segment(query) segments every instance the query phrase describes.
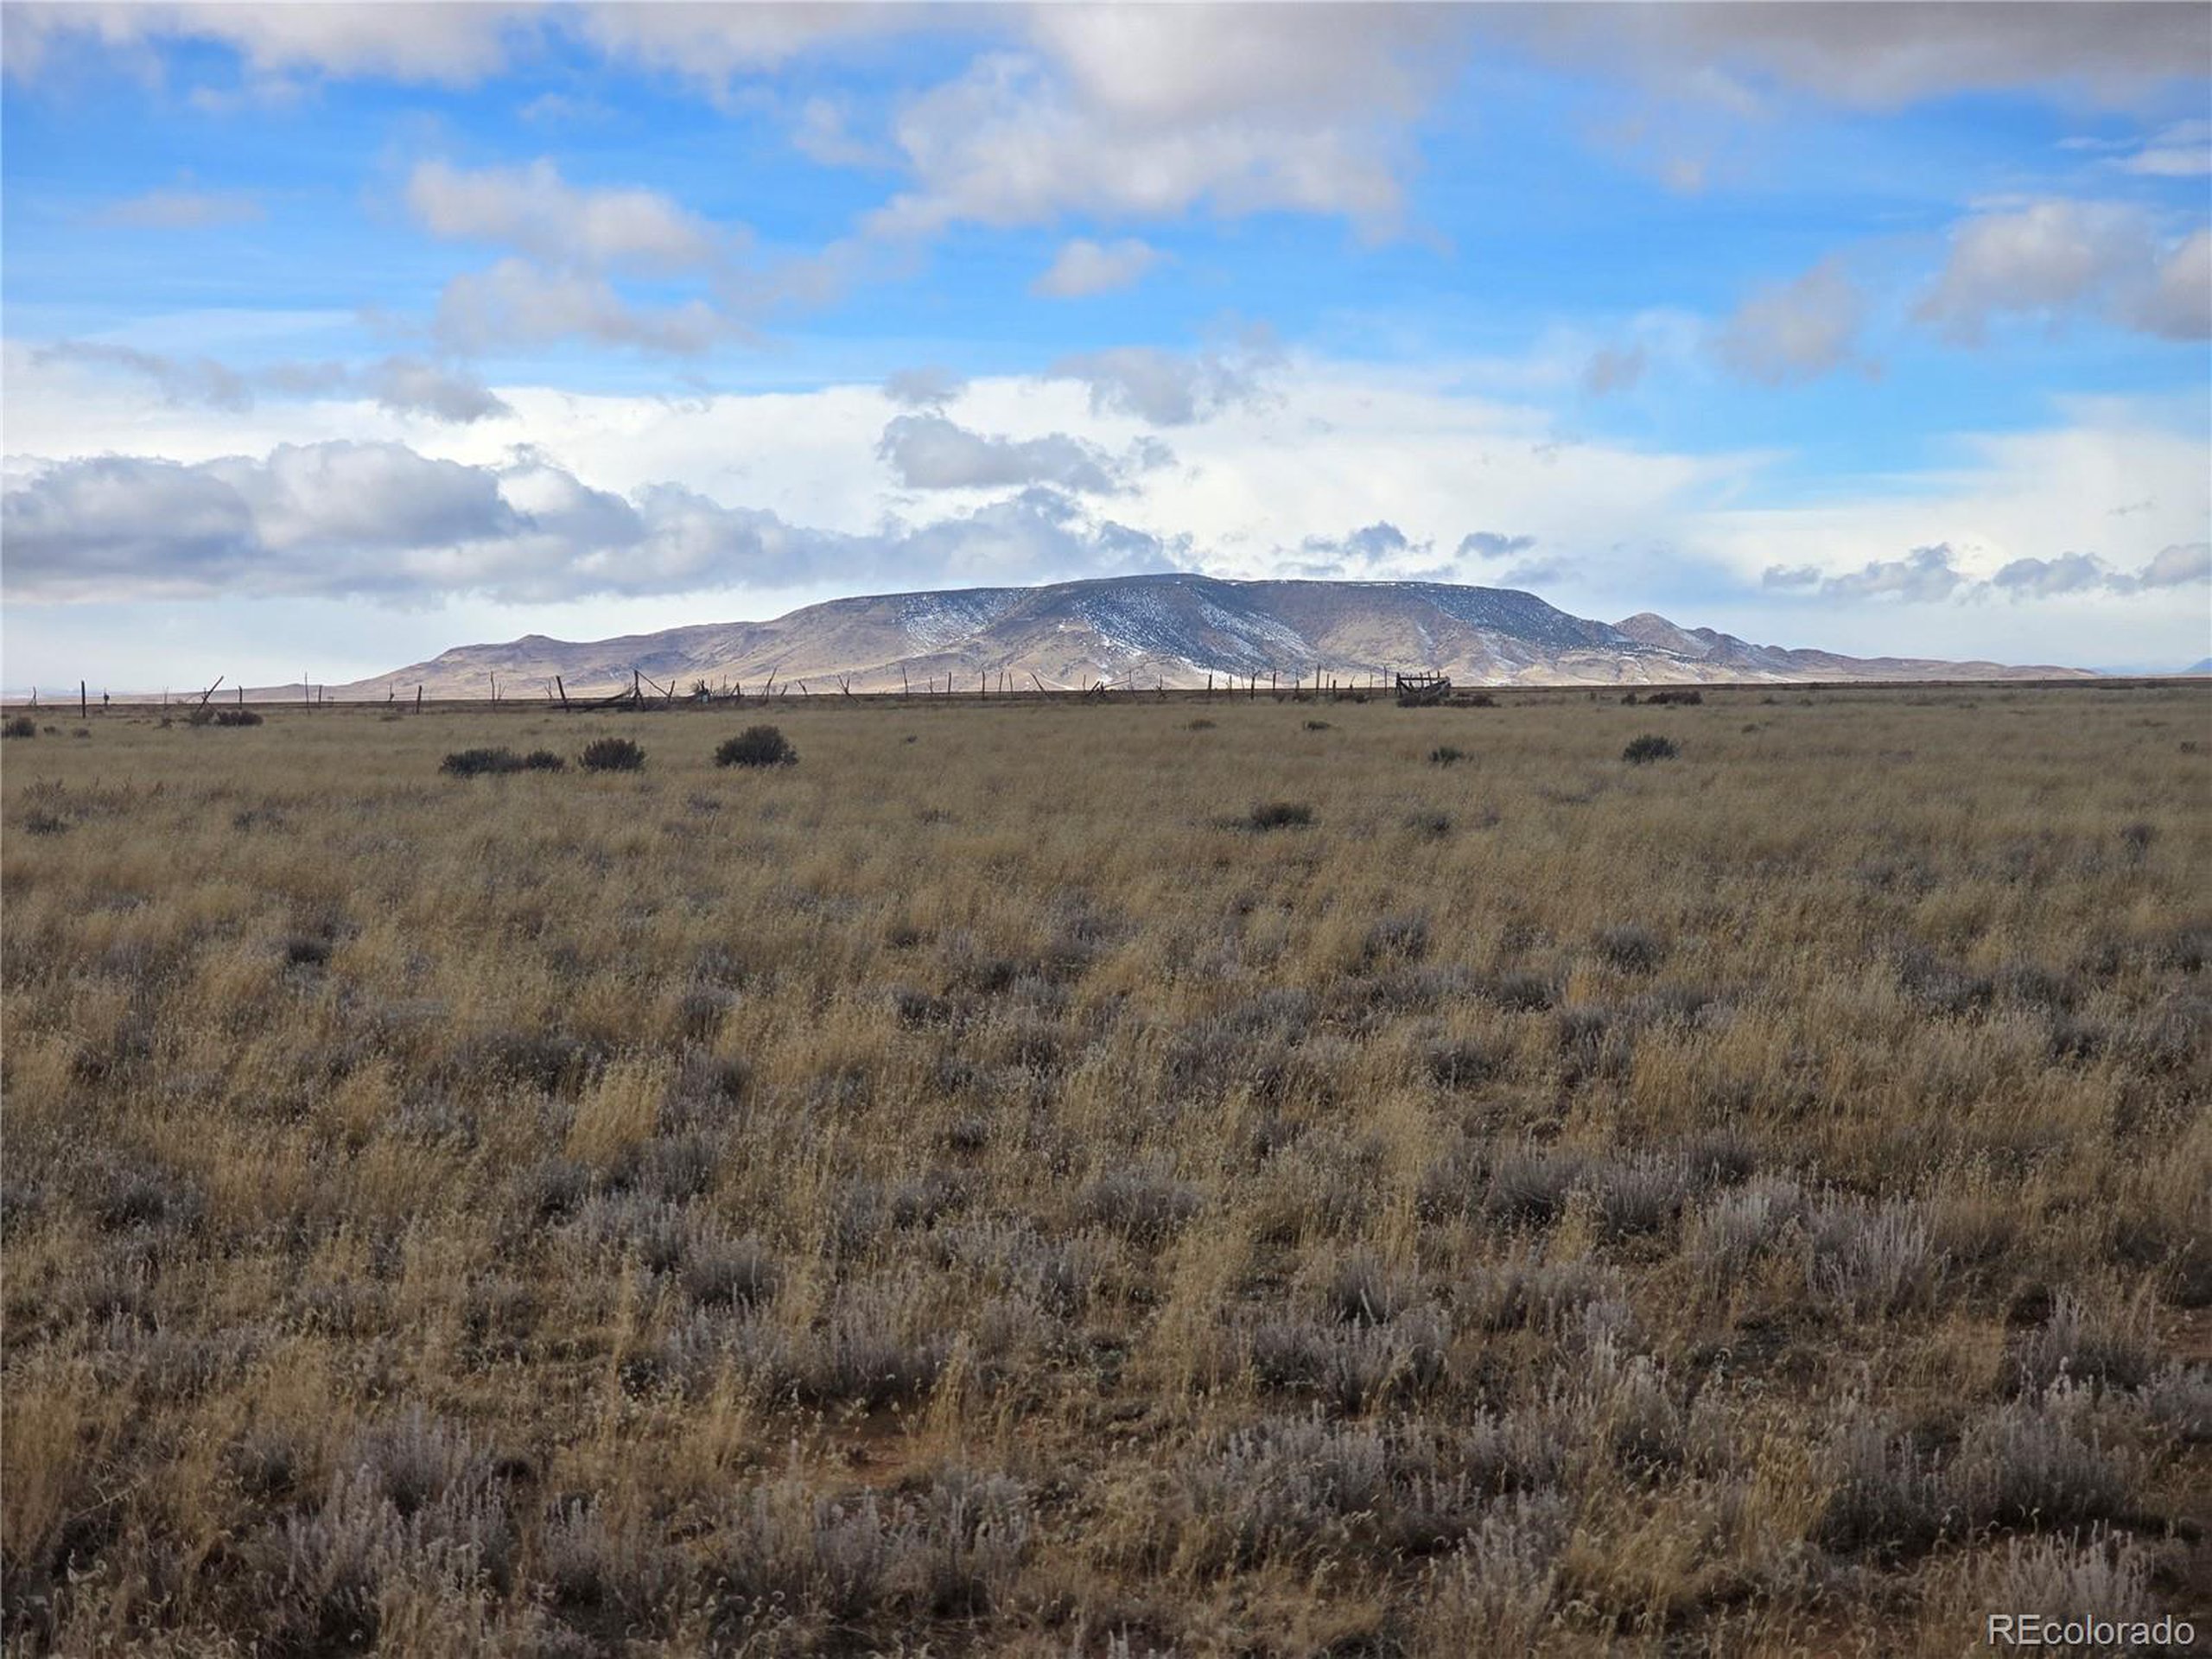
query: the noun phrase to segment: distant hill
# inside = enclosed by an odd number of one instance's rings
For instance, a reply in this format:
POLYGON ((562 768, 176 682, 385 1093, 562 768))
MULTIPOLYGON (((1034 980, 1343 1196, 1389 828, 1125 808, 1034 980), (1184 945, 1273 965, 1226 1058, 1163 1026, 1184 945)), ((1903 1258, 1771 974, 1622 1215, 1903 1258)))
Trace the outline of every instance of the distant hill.
POLYGON ((570 695, 603 693, 630 685, 633 670, 661 683, 762 686, 769 678, 877 691, 948 677, 960 689, 1005 674, 1009 685, 1082 688, 1096 683, 1188 687, 1249 676, 1354 680, 1403 671, 1441 671, 1460 683, 1535 685, 2083 677, 2087 670, 1907 658, 1857 658, 1820 651, 1762 645, 1644 613, 1614 624, 1574 617, 1523 591, 1435 583, 1222 580, 1186 573, 1073 582, 1033 588, 992 588, 856 597, 808 607, 770 621, 709 623, 586 643, 531 635, 508 643, 457 646, 428 661, 328 690, 332 696, 378 698, 421 684, 430 696, 483 696, 493 673, 518 695, 539 695, 558 675, 570 695))

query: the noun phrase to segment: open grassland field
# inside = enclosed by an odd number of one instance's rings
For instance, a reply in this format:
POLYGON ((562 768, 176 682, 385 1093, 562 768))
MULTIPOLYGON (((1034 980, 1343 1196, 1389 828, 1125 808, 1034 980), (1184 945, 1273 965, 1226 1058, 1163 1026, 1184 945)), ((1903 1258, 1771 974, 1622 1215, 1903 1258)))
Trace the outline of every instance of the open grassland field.
POLYGON ((5 1621, 12 1652, 1352 1654, 1970 1652, 1991 1610, 2212 1621, 2204 1527, 2212 1522, 2211 702, 2204 689, 1707 692, 1700 707, 1643 708, 1569 691, 1462 710, 1288 701, 779 709, 798 765, 717 768, 713 750, 760 715, 271 710, 259 727, 195 728, 124 710, 4 743, 5 1621), (443 775, 448 751, 550 748, 564 770, 443 775), (642 743, 641 770, 583 772, 575 756, 601 735, 642 743), (1680 753, 1634 766, 1623 748, 1650 733, 1680 753))

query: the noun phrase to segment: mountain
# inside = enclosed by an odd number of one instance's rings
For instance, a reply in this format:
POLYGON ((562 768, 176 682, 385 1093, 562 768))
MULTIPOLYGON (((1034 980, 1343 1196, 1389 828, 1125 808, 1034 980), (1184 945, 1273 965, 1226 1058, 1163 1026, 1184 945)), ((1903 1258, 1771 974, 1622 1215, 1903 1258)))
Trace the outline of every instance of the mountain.
POLYGON ((1065 582, 1035 588, 993 588, 857 597, 805 607, 770 621, 705 624, 582 644, 531 635, 505 644, 455 647, 428 661, 328 691, 334 697, 380 699, 388 695, 486 696, 492 674, 516 695, 544 695, 557 675, 571 696, 628 687, 633 671, 664 686, 794 684, 880 691, 948 677, 960 690, 1004 676, 1008 686, 1079 689, 1095 683, 1182 686, 1273 674, 1283 683, 1322 674, 1349 682, 1413 671, 1441 671, 1462 684, 1576 684, 2087 677, 2087 671, 1896 658, 1866 659, 1752 644, 1707 628, 1686 629, 1649 612, 1611 624, 1574 617, 1523 591, 1435 583, 1226 580, 1180 573, 1065 582))

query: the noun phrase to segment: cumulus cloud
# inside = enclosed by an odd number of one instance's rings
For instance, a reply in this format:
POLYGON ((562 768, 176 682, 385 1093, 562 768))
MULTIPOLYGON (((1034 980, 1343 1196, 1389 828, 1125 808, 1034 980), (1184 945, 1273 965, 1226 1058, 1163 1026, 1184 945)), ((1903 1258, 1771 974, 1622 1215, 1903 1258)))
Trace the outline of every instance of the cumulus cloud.
POLYGON ((143 377, 156 387, 165 402, 180 406, 197 405, 241 412, 253 408, 258 392, 271 391, 288 397, 352 397, 365 398, 394 414, 423 416, 446 423, 466 423, 513 413, 504 401, 473 377, 418 358, 395 355, 353 370, 335 363, 279 363, 242 372, 207 357, 175 357, 104 342, 64 340, 34 349, 32 361, 41 365, 60 363, 118 370, 143 377))
POLYGON ((157 190, 111 204, 93 215, 96 224, 137 229, 186 230, 222 227, 258 221, 266 216, 259 200, 244 192, 213 192, 180 188, 157 190))
POLYGON ((1762 574, 1761 586, 1769 589, 1808 588, 1817 587, 1822 580, 1819 569, 1810 565, 1790 567, 1774 565, 1766 568, 1762 574))
POLYGON ((925 235, 959 223, 1007 226, 1052 223, 1072 213, 1109 219, 1172 218, 1201 207, 1227 217, 1277 209, 1349 218, 1371 236, 1390 233, 1404 209, 1402 178, 1410 162, 1409 125, 1446 81, 1468 26, 1451 8, 1313 5, 1290 8, 1100 6, 1039 7, 1027 15, 1024 48, 984 52, 963 75, 914 99, 900 111, 891 130, 911 183, 871 220, 880 234, 925 235))
POLYGON ((2212 121, 2190 120, 2168 125, 2139 148, 2114 162, 2123 171, 2152 177, 2197 177, 2212 172, 2212 121))
POLYGON ((1023 441, 982 434, 963 428, 938 412, 900 415, 886 426, 878 451, 905 487, 922 489, 983 488, 1046 485, 1077 493, 1105 493, 1123 487, 1122 468, 1106 451, 1091 443, 1059 433, 1023 441))
POLYGON ((395 413, 424 415, 447 423, 465 423, 513 414, 502 399, 475 378, 416 357, 393 356, 369 366, 358 376, 356 383, 382 407, 395 413))
POLYGON ((2201 9, 2122 0, 2091 6, 2058 6, 2019 0, 1927 4, 1874 12, 1857 4, 1811 0, 1788 5, 1688 3, 1655 7, 1534 7, 1506 13, 1498 23, 1552 54, 1636 72, 1694 97, 1755 110, 1764 103, 1764 89, 1775 85, 1849 106, 1890 110, 1924 99, 2005 88, 2042 88, 2110 105, 2132 105, 2161 85, 2196 78, 2212 48, 2212 22, 2201 9))
POLYGON ((648 484, 625 497, 594 488, 537 456, 501 469, 425 457, 401 444, 335 442, 280 446, 265 458, 229 457, 195 464, 120 455, 35 464, 11 480, 0 513, 10 557, 0 576, 10 598, 28 601, 214 597, 363 597, 414 604, 471 593, 512 603, 591 596, 662 594, 741 585, 785 587, 821 581, 1033 580, 1173 568, 1189 546, 1109 520, 1094 520, 1065 493, 1034 486, 966 513, 915 527, 894 521, 865 536, 794 525, 771 512, 726 506, 677 484, 648 484))
POLYGON ((937 408, 958 398, 967 388, 966 379, 948 367, 929 365, 893 372, 883 383, 882 391, 893 402, 909 408, 937 408))
POLYGON ((2132 578, 2136 588, 2161 589, 2212 581, 2212 543, 2198 542, 2166 546, 2132 578))
POLYGON ((1275 359, 1262 341, 1255 339, 1236 350, 1183 353, 1147 346, 1118 347, 1063 357, 1050 368, 1051 377, 1077 380, 1086 385, 1093 411, 1127 414, 1157 425, 1187 425, 1235 406, 1255 407, 1267 397, 1262 375, 1275 359))
POLYGON ((2049 599, 2090 594, 2128 594, 2212 581, 2212 543, 2197 543, 2167 546, 2136 571, 2119 570, 2094 553, 2067 550, 2050 557, 2028 556, 2008 561, 1986 581, 1973 580, 1961 569, 1948 543, 1916 548, 1904 559, 1869 562, 1860 571, 1821 580, 1812 569, 1767 573, 1770 586, 1809 587, 1816 581, 1824 596, 1850 599, 1884 598, 1913 603, 1975 599, 1993 594, 2017 601, 2049 599))
POLYGON ((63 340, 35 348, 32 360, 41 365, 67 364, 124 371, 152 381, 165 401, 176 404, 200 404, 237 411, 251 407, 253 391, 245 377, 208 357, 175 357, 105 342, 63 340))
POLYGON ((1535 538, 1529 535, 1507 535, 1491 531, 1476 531, 1465 536, 1456 550, 1460 558, 1473 557, 1492 559, 1508 557, 1527 550, 1535 545, 1535 538))
POLYGON ((1051 265, 1032 286, 1033 293, 1058 298, 1084 297, 1132 287, 1162 259, 1160 252, 1139 238, 1124 238, 1108 245, 1077 238, 1065 244, 1051 265))
POLYGON ((2016 596, 2049 597, 2105 586, 2107 577, 2102 562, 2094 556, 2070 551, 2050 559, 2030 557, 2012 561, 2001 567, 1991 580, 1994 588, 2016 596))
POLYGON ((1723 365, 1740 377, 1770 385, 1784 385, 1815 378, 1850 361, 1866 308, 1864 296, 1838 260, 1831 257, 1789 283, 1762 286, 1751 293, 1713 339, 1713 349, 1723 365))
POLYGON ((666 354, 697 355, 737 329, 729 317, 700 298, 663 306, 633 304, 603 277, 578 271, 550 271, 522 259, 509 257, 484 271, 465 274, 452 280, 442 294, 432 328, 442 345, 456 353, 474 353, 509 344, 540 344, 575 335, 666 354))
POLYGON ((36 75, 56 49, 91 43, 111 51, 143 50, 150 44, 194 41, 217 43, 235 51, 249 74, 266 78, 305 74, 372 76, 454 86, 472 85, 505 67, 512 38, 531 24, 535 7, 435 3, 434 0, 396 0, 373 6, 188 3, 132 5, 11 4, 5 9, 7 69, 12 78, 36 75))
POLYGON ((1827 596, 1857 600, 1881 598, 1909 602, 1927 602, 1951 597, 1967 585, 1967 580, 1957 567, 1952 548, 1946 543, 1916 548, 1902 559, 1869 561, 1859 571, 1828 578, 1821 583, 1821 592, 1827 596))
POLYGON ((2172 249, 2163 247, 2146 213, 2129 204, 2068 199, 2049 199, 1975 213, 1954 229, 1945 265, 1915 310, 1916 319, 1939 327, 1956 344, 1978 344, 1994 319, 2011 315, 2056 321, 2077 313, 2100 315, 2113 323, 2168 338, 2194 340, 2212 335, 2212 233, 2200 230, 2172 249))
POLYGON ((1622 348, 1605 347, 1593 353, 1585 365, 1582 377, 1583 388, 1592 395, 1601 396, 1633 388, 1642 378, 1648 366, 1647 353, 1640 344, 1622 348))
POLYGON ((540 159, 524 168, 460 168, 437 159, 417 163, 404 192, 409 210, 423 230, 443 239, 489 241, 518 248, 548 265, 598 270, 625 268, 658 275, 696 269, 710 264, 719 257, 721 232, 660 193, 639 188, 579 188, 566 182, 550 160, 540 159))
POLYGON ((2138 292, 2122 297, 2120 316, 2133 327, 2163 338, 2188 340, 2212 339, 2212 230, 2198 229, 2158 264, 2149 283, 2138 292))

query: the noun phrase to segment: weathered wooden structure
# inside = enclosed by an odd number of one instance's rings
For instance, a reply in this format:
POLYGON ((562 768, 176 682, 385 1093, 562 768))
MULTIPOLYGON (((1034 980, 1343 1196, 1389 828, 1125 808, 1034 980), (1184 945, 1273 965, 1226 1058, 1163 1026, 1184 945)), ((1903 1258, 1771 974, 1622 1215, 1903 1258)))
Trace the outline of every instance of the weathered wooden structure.
POLYGON ((1419 672, 1411 674, 1401 672, 1395 677, 1397 701, 1401 707, 1433 706, 1444 702, 1451 695, 1452 685, 1449 677, 1440 673, 1419 672))

